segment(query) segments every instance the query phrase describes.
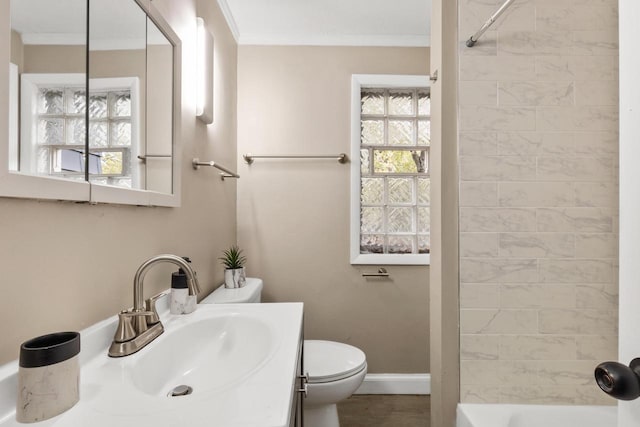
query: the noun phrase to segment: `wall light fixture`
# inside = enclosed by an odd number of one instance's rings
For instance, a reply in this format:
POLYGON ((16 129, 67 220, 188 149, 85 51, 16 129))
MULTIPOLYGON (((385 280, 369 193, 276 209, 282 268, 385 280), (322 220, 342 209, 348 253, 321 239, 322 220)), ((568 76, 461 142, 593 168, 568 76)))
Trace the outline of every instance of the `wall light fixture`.
POLYGON ((197 96, 196 117, 206 124, 213 124, 213 55, 214 43, 213 36, 206 27, 204 20, 198 16, 197 21, 197 96))

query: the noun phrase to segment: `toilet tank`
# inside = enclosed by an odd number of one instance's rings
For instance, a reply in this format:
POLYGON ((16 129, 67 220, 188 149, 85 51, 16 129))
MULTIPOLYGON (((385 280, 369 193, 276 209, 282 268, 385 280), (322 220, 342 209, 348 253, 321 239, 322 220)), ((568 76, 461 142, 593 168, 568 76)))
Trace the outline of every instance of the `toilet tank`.
POLYGON ((261 292, 263 287, 263 283, 262 279, 256 278, 246 278, 245 287, 232 289, 226 288, 222 285, 215 290, 200 302, 202 304, 207 304, 236 303, 261 303, 261 292))

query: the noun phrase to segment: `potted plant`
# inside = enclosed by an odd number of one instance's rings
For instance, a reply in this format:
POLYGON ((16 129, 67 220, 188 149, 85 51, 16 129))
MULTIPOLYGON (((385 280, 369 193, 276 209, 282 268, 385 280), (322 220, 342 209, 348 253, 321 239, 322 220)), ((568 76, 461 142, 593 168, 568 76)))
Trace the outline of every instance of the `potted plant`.
POLYGON ((219 258, 225 267, 225 288, 240 288, 244 286, 246 281, 246 278, 244 265, 246 261, 246 257, 242 254, 242 250, 237 245, 233 245, 228 249, 223 252, 223 257, 219 258))

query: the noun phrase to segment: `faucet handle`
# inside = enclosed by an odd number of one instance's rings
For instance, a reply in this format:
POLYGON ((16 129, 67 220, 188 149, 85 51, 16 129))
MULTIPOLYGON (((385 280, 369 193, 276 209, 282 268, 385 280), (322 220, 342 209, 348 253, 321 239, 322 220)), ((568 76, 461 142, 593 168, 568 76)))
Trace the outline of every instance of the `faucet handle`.
POLYGON ((136 311, 132 309, 124 310, 119 313, 119 325, 114 338, 114 342, 124 342, 119 340, 121 336, 125 341, 129 341, 126 338, 132 339, 146 331, 149 325, 148 320, 154 313, 150 311, 136 311), (133 331, 133 337, 129 328, 131 327, 133 331))
POLYGON ((123 310, 118 314, 119 320, 115 335, 114 336, 114 342, 120 343, 132 340, 136 335, 136 333, 133 324, 133 317, 128 310, 123 310))
POLYGON ((145 302, 145 308, 150 314, 148 315, 147 322, 148 325, 153 325, 161 321, 160 319, 155 306, 156 302, 159 298, 163 297, 169 294, 171 290, 167 290, 149 298, 145 302))

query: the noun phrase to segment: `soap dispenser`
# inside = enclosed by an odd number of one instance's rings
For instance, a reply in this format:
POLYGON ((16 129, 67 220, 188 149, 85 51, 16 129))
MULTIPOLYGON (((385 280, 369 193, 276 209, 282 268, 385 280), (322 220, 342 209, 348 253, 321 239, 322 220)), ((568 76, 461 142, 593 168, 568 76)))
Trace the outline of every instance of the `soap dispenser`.
MULTIPOLYGON (((197 301, 195 295, 189 295, 189 292, 187 282, 187 277, 183 269, 180 269, 172 274, 171 285, 170 310, 170 314, 188 314, 195 311, 197 301)), ((184 260, 190 263, 192 261, 187 257, 183 257, 184 260)))

